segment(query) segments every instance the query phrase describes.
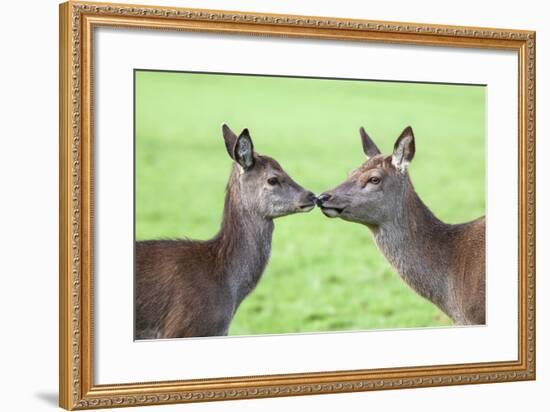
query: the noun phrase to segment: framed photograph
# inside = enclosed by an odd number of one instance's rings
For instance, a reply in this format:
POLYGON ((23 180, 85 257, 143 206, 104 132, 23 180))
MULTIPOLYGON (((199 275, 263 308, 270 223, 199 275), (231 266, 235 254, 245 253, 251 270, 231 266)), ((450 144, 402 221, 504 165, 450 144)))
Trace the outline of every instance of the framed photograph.
POLYGON ((535 32, 529 31, 113 4, 70 1, 60 5, 60 406, 68 410, 516 381, 535 379, 535 32))

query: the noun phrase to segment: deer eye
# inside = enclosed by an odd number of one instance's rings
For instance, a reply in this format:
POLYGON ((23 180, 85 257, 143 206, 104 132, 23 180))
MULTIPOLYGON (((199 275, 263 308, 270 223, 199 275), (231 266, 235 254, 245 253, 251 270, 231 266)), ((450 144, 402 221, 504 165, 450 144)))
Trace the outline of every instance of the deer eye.
POLYGON ((376 185, 380 183, 381 179, 380 178, 376 176, 373 176, 368 179, 368 183, 371 183, 376 185))
POLYGON ((278 185, 279 181, 276 177, 270 177, 269 179, 268 177, 267 183, 272 186, 278 185))

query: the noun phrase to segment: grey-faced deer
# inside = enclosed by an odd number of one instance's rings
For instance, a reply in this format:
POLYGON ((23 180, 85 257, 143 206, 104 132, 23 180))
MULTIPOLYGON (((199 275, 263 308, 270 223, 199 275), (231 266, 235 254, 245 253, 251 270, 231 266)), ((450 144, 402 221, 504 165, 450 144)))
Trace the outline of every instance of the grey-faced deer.
POLYGON ((485 216, 464 224, 445 224, 433 215, 414 190, 407 168, 415 153, 415 143, 412 129, 408 126, 396 141, 392 155, 384 156, 362 127, 360 131, 363 149, 369 159, 350 174, 347 180, 335 188, 320 195, 317 202, 323 213, 328 217, 339 217, 347 221, 364 224, 372 231, 377 246, 406 283, 419 294, 434 303, 457 324, 485 324, 485 216))
POLYGON ((273 219, 295 213, 311 211, 315 205, 315 195, 294 182, 274 159, 254 152, 252 140, 246 128, 238 137, 224 124, 222 130, 228 154, 234 162, 227 186, 221 229, 215 237, 206 241, 182 240, 163 240, 141 241, 136 243, 135 330, 136 339, 193 337, 227 335, 230 322, 243 299, 253 290, 260 278, 269 259, 274 226, 273 219))

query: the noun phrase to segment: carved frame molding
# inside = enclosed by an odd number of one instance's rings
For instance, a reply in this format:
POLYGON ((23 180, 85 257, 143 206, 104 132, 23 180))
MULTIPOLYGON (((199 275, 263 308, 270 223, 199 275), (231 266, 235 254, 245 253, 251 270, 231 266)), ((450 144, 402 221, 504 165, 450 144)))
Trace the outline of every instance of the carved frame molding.
POLYGON ((80 409, 271 397, 499 382, 535 379, 535 32, 530 31, 314 17, 113 4, 71 1, 60 5, 60 324, 60 406, 69 410, 80 409), (518 82, 519 116, 518 144, 519 150, 519 252, 518 361, 503 362, 295 374, 112 385, 93 385, 93 307, 92 228, 93 214, 92 69, 93 29, 98 26, 128 27, 150 29, 216 32, 220 33, 383 42, 439 46, 513 50, 517 52, 519 64, 518 82))

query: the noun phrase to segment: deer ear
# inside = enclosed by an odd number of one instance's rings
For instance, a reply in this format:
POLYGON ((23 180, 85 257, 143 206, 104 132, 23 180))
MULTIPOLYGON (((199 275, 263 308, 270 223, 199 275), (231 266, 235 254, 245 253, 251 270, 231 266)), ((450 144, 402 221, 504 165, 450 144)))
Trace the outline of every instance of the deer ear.
POLYGON ((415 153, 415 145, 413 132, 412 128, 408 125, 403 131, 397 140, 394 146, 394 150, 392 156, 392 165, 402 172, 405 172, 410 162, 413 158, 415 153))
POLYGON ((366 132, 364 128, 362 126, 359 131, 360 133, 362 144, 363 150, 366 155, 370 158, 375 156, 381 153, 379 149, 374 142, 366 132))
POLYGON ((252 168, 255 162, 254 157, 254 149, 251 137, 250 137, 248 129, 244 129, 239 136, 237 140, 233 149, 233 157, 236 162, 246 171, 252 168))
POLYGON ((226 149, 229 155, 233 160, 234 158, 234 154, 233 150, 235 146, 235 144, 237 140, 237 135, 226 125, 228 124, 223 124, 222 127, 222 132, 225 143, 226 149))

